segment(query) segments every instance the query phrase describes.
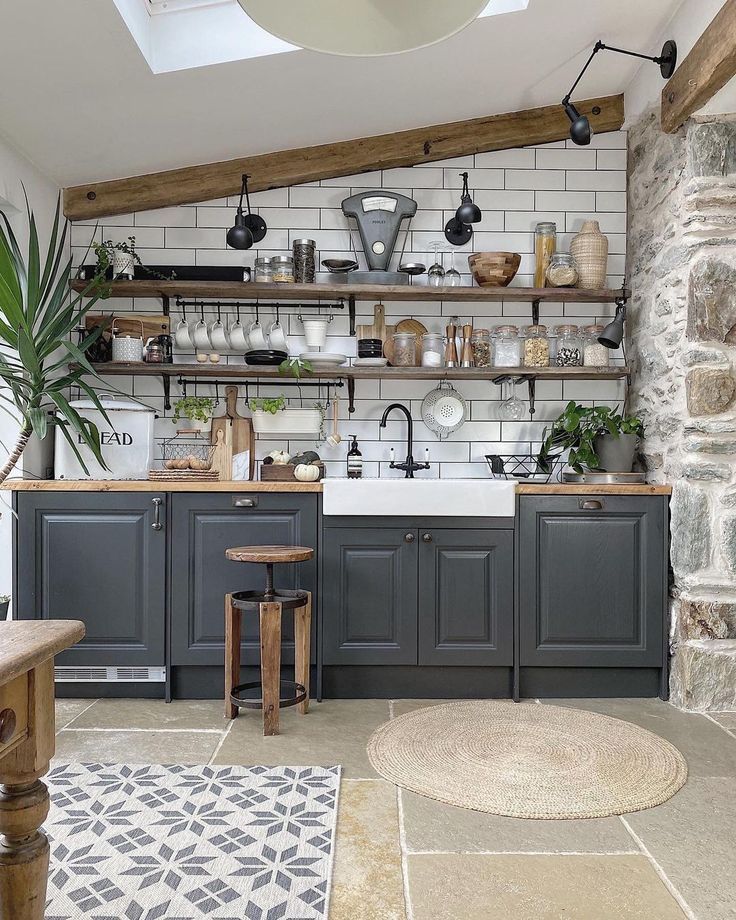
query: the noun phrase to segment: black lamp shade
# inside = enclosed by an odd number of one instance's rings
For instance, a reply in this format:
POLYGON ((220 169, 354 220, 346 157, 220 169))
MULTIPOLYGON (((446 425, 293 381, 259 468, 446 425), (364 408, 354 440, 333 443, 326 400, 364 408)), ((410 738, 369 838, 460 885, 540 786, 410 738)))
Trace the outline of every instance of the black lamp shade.
POLYGON ((466 224, 479 223, 482 218, 481 210, 472 200, 469 196, 463 198, 462 202, 456 213, 456 220, 461 223, 466 224))
POLYGON ((565 111, 571 122, 570 133, 571 140, 578 146, 586 146, 590 144, 593 133, 588 117, 580 114, 576 108, 571 102, 565 103, 565 111))
POLYGON ((228 230, 226 238, 227 245, 234 249, 241 250, 246 250, 252 248, 254 241, 253 233, 246 224, 246 218, 242 211, 242 209, 238 208, 234 226, 228 230))
POLYGON ((623 339, 624 331, 625 308, 618 306, 614 319, 609 323, 598 337, 598 342, 606 347, 610 349, 616 349, 620 347, 623 339))

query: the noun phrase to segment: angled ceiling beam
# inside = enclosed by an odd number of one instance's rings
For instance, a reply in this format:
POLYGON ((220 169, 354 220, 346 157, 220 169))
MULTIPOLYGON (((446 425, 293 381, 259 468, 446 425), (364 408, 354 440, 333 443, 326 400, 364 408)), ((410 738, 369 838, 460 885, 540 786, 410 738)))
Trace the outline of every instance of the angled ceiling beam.
MULTIPOLYGON (((215 199, 240 193, 242 173, 251 174, 249 188, 253 192, 360 173, 373 170, 403 167, 481 152, 513 148, 562 140, 569 136, 570 124, 560 104, 545 107, 317 146, 286 150, 199 166, 188 167, 141 176, 78 186, 64 189, 64 214, 71 220, 90 219, 215 199)), ((596 132, 616 131, 622 126, 624 116, 623 95, 617 95, 575 103, 582 114, 587 114, 596 132)))
POLYGON ((712 97, 736 75, 736 0, 727 0, 663 89, 661 107, 661 126, 666 133, 673 133, 694 113, 701 109, 712 97))

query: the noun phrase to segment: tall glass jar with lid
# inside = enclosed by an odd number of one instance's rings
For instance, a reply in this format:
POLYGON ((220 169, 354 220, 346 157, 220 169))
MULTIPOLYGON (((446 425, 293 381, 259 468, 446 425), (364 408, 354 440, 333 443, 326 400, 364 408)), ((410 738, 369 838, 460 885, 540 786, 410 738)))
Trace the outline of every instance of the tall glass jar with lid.
POLYGON ((254 281, 257 282, 268 283, 273 281, 273 270, 271 257, 262 256, 255 259, 254 268, 254 281))
POLYGON ((421 336, 421 347, 422 351, 421 360, 422 366, 429 367, 439 367, 443 366, 444 360, 444 338, 441 333, 433 332, 427 332, 421 336))
POLYGON ((541 222, 536 225, 535 232, 535 273, 534 284, 535 288, 545 288, 547 281, 547 271, 552 255, 556 252, 557 230, 555 222, 541 222))
POLYGON ((474 366, 479 368, 490 367, 492 364, 492 353, 491 338, 489 329, 483 328, 477 328, 473 330, 471 341, 471 347, 473 356, 474 366))
POLYGON ((520 367, 522 363, 522 349, 517 326, 513 325, 500 325, 495 328, 493 355, 493 365, 497 367, 520 367))
POLYGON ((547 367, 550 363, 550 344, 546 325, 529 325, 523 328, 524 337, 523 358, 524 366, 539 367, 547 367))
POLYGON ((562 367, 581 366, 583 362, 582 342, 577 325, 564 324, 556 327, 557 339, 556 355, 555 362, 557 366, 562 367))
POLYGON ((408 366, 416 366, 417 336, 415 333, 403 332, 397 332, 392 335, 393 355, 391 362, 395 367, 408 366))
POLYGON ((604 328, 601 324, 593 324, 583 327, 583 362, 585 366, 603 367, 608 366, 610 358, 610 349, 600 343, 598 340, 599 335, 603 332, 604 328))

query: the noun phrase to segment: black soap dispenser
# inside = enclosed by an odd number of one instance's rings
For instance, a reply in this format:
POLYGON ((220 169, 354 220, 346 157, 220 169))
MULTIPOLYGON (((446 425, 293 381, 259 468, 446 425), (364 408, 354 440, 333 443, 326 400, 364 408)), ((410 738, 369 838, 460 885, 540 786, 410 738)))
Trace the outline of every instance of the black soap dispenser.
POLYGON ((363 462, 362 455, 358 447, 357 436, 351 434, 352 441, 347 455, 347 478, 356 479, 362 478, 363 470, 363 462))

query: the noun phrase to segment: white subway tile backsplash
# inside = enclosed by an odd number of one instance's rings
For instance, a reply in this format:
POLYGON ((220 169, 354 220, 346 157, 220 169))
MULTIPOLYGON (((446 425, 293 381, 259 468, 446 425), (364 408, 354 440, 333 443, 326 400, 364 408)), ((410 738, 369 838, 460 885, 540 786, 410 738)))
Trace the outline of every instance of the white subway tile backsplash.
POLYGON ((289 189, 289 208, 340 208, 343 200, 351 195, 350 187, 321 187, 299 186, 289 189))
POLYGON ((627 208, 627 199, 625 191, 609 192, 604 192, 598 191, 596 194, 596 211, 601 212, 620 212, 625 213, 627 208))
MULTIPOLYGON (((135 214, 135 228, 146 227, 194 227, 196 224, 198 208, 170 207, 151 211, 143 211, 135 214)), ((204 210, 218 210, 216 209, 200 209, 204 210)), ((204 227, 210 224, 203 224, 204 227)))
POLYGON ((626 171, 627 167, 627 152, 625 148, 618 150, 597 150, 597 168, 601 170, 619 170, 626 171))
MULTIPOLYGON (((483 211, 496 211, 500 213, 519 210, 524 211, 534 210, 534 190, 511 190, 507 189, 497 190, 478 189, 474 192, 473 199, 483 211)), ((455 203, 456 208, 459 202, 455 203)))
POLYGON ((505 171, 505 184, 507 189, 552 190, 561 190, 565 188, 565 170, 552 170, 534 169, 524 170, 510 169, 505 171))
POLYGON ((585 211, 589 212, 595 210, 595 192, 545 191, 541 190, 535 192, 535 207, 529 210, 556 211, 585 211))
POLYGON ((577 148, 540 149, 536 153, 536 169, 543 169, 566 170, 575 169, 596 170, 596 151, 577 148))
POLYGON ((504 230, 513 231, 533 232, 538 222, 555 222, 559 230, 565 226, 565 211, 533 211, 531 212, 511 212, 506 215, 505 226, 504 230))
POLYGON ((613 192, 626 190, 626 172, 615 170, 598 171, 594 170, 572 170, 566 172, 567 180, 567 188, 573 190, 581 190, 606 191, 613 192))
POLYGON ((512 168, 531 169, 535 168, 535 150, 531 148, 520 148, 516 149, 493 151, 475 154, 475 167, 480 168, 512 168))
MULTIPOLYGON (((468 182, 471 195, 475 189, 504 189, 504 169, 469 169, 461 172, 468 172, 468 182)), ((459 170, 455 169, 444 169, 444 188, 453 188, 460 191, 463 184, 463 179, 459 170)))
POLYGON ((375 170, 362 173, 326 179, 321 180, 319 184, 323 187, 338 187, 342 188, 359 187, 373 187, 378 188, 382 187, 382 174, 381 170, 375 170))
POLYGON ((419 170, 413 168, 397 168, 383 171, 383 188, 403 188, 443 189, 443 168, 427 166, 419 170))
POLYGON ((173 227, 166 229, 166 246, 173 248, 212 249, 224 249, 226 245, 225 234, 221 228, 195 228, 173 227))

